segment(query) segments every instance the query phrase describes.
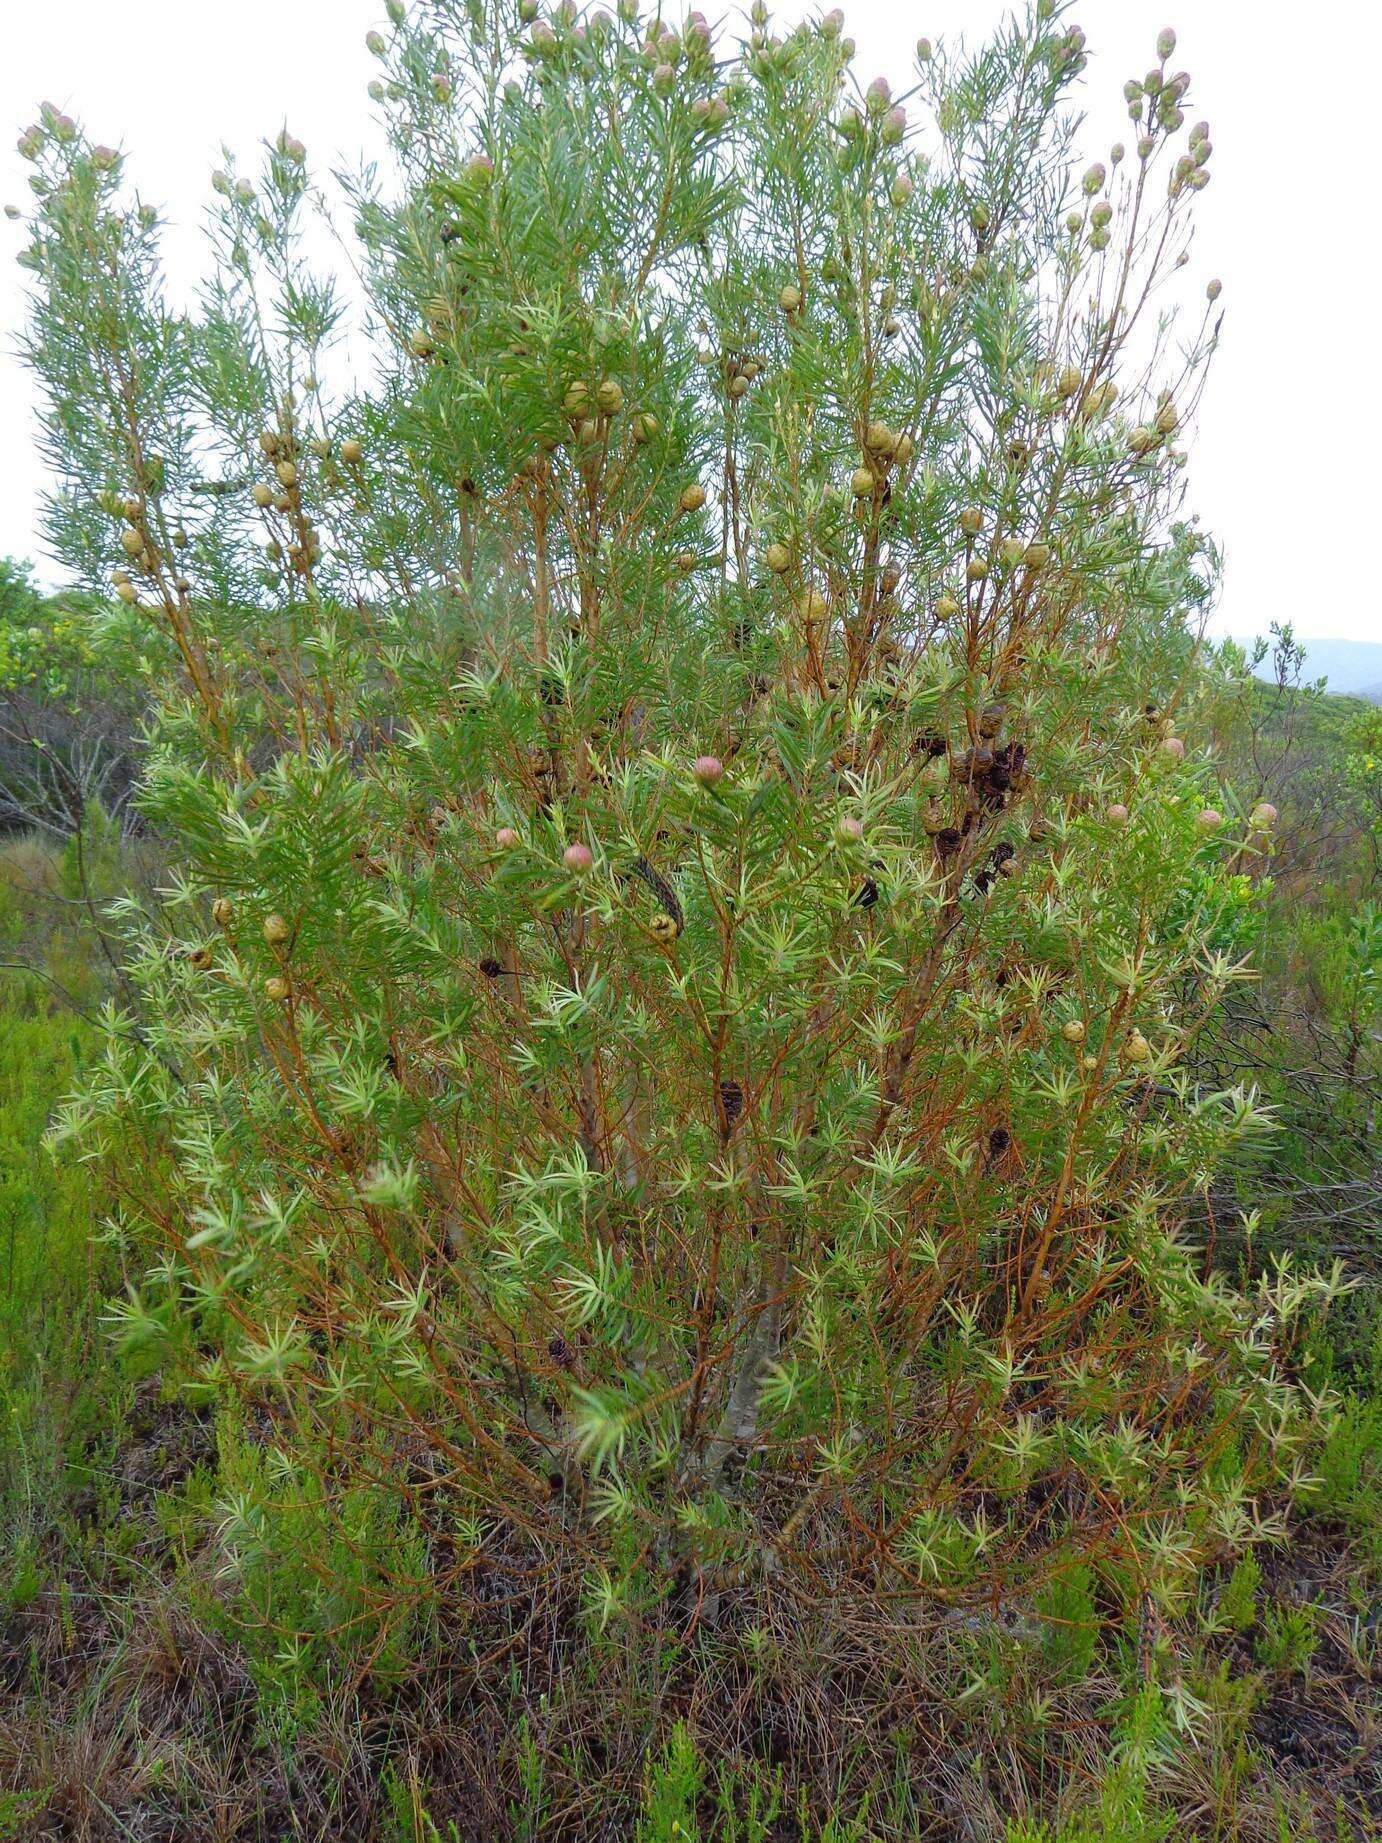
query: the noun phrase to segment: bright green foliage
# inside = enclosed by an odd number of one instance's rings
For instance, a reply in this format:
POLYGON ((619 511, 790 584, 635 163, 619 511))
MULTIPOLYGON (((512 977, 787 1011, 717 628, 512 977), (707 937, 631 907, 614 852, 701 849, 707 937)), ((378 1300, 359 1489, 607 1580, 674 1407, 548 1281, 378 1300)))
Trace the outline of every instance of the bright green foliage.
POLYGON ((29 675, 29 655, 35 643, 37 621, 41 610, 41 597, 31 581, 28 568, 0 557, 0 690, 29 675))
POLYGON ((638 1843, 691 1843, 702 1835, 696 1811, 705 1771, 691 1736, 683 1724, 673 1728, 661 1757, 650 1764, 644 1799, 644 1811, 637 1834, 638 1843))
POLYGON ((1098 1620, 1094 1601, 1092 1571, 1087 1567, 1076 1565, 1054 1579, 1037 1598, 1037 1610, 1044 1623, 1043 1640, 1044 1661, 1052 1680, 1057 1683, 1077 1682, 1084 1676, 1093 1658, 1098 1632, 1098 1620))
POLYGON ((34 133, 32 359, 48 387, 54 541, 85 582, 117 589, 104 629, 141 662, 158 709, 143 805, 177 859, 162 907, 125 914, 142 1030, 119 1027, 66 1125, 88 1145, 136 1120, 174 1170, 147 1212, 161 1258, 115 1319, 128 1342, 183 1355, 202 1390, 253 1407, 268 1455, 224 1509, 226 1562, 251 1583, 278 1521, 313 1518, 320 1563, 364 1527, 408 1533, 390 1586, 347 1580, 375 1608, 464 1595, 478 1565, 575 1585, 591 1632, 612 1638, 678 1595, 703 1618, 776 1572, 800 1595, 997 1604, 1086 1566, 1116 1600, 1184 1595, 1199 1563, 1276 1527, 1257 1494, 1295 1476, 1314 1406, 1289 1380, 1298 1319, 1327 1287, 1284 1269, 1245 1297, 1183 1232, 1219 1163, 1269 1126, 1250 1091, 1199 1081, 1188 1057, 1243 965, 1270 828, 1238 817, 1184 743, 1211 549, 1182 518, 1177 433, 1193 407, 1213 329, 1146 327, 1139 308, 1183 243, 1209 143, 1181 137, 1180 80, 1137 102, 1137 153, 1075 179, 1065 156, 1083 40, 1043 4, 974 57, 928 57, 908 114, 877 84, 861 94, 835 20, 713 52, 704 23, 517 12, 438 0, 380 43, 394 171, 352 190, 375 382, 356 398, 331 386, 337 298, 303 268, 298 229, 314 198, 304 150, 285 132, 254 179, 217 175, 211 277, 197 317, 173 315, 160 296, 156 215, 124 193, 120 162, 51 110, 34 133))
POLYGON ((98 661, 96 654, 98 629, 92 626, 90 610, 81 606, 49 605, 34 587, 26 570, 0 557, 0 695, 24 687, 37 687, 46 698, 60 702, 71 696, 73 676, 100 663, 108 668, 108 660, 98 661))
POLYGON ((1238 1561, 1224 1586, 1218 1602, 1218 1613, 1231 1630, 1238 1633, 1248 1632, 1256 1622, 1258 1609, 1257 1600, 1262 1578, 1261 1565, 1250 1551, 1238 1561))
POLYGON ((1342 1522, 1374 1561, 1382 1561, 1382 1399, 1374 1381, 1374 1393, 1369 1397, 1350 1396, 1333 1422, 1313 1465, 1317 1480, 1315 1502, 1328 1515, 1342 1522))
POLYGON ((1256 1658, 1269 1670, 1304 1672, 1320 1643, 1315 1621, 1310 1606, 1279 1604, 1268 1607, 1261 1620, 1254 1646, 1256 1658))
POLYGON ((1007 1843, 1156 1843, 1178 1832, 1175 1814, 1158 1810, 1147 1789, 1152 1770, 1173 1752, 1171 1724, 1163 1698, 1153 1685, 1130 1696, 1117 1724, 1108 1770, 1090 1807, 1057 1825, 1012 1823, 1008 1826, 1007 1843))
POLYGON ((112 1281, 109 1261, 91 1239, 100 1190, 83 1163, 70 1159, 57 1164, 42 1145, 43 1130, 91 1046, 93 1033, 74 1019, 61 994, 85 998, 95 983, 89 961, 65 930, 51 932, 34 968, 19 960, 18 943, 41 934, 42 910, 33 903, 33 890, 53 868, 47 853, 22 841, 10 841, 0 855, 0 1106, 0 1569, 5 1603, 21 1605, 46 1584, 46 1547, 75 1469, 96 1445, 118 1397, 116 1378, 97 1323, 101 1288, 112 1281))

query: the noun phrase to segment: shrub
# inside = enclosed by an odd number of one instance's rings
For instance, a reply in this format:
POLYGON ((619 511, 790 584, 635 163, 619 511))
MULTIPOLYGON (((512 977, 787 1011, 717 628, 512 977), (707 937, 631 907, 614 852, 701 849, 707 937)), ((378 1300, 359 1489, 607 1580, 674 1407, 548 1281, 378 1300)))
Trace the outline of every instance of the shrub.
POLYGON ((1231 1631, 1241 1634, 1251 1630, 1257 1620, 1258 1596, 1262 1580, 1262 1569, 1255 1555, 1248 1553, 1239 1560, 1225 1584, 1219 1599, 1218 1612, 1231 1631))
POLYGON ((845 1605, 999 1605, 1088 1567, 1105 1606, 1184 1593, 1198 1563, 1274 1526, 1257 1495, 1291 1478, 1312 1412, 1288 1380, 1294 1321, 1314 1288, 1285 1270, 1247 1297, 1201 1259, 1181 1227, 1219 1160, 1268 1126, 1250 1092, 1199 1085, 1182 1063, 1244 966, 1238 954, 1270 832, 1235 818, 1194 746, 1195 629, 1214 555, 1182 513, 1178 450, 1215 336, 1198 316, 1174 352, 1144 317, 1208 172, 1208 139, 1181 136, 1182 79, 1135 98, 1136 152, 1072 175, 1068 109, 1084 41, 1041 4, 974 57, 927 55, 910 117, 882 80, 861 86, 835 19, 717 51, 705 23, 472 9, 440 0, 378 41, 377 95, 395 163, 348 188, 368 300, 372 387, 353 396, 330 381, 342 304, 304 264, 300 231, 316 197, 304 149, 285 130, 255 176, 216 174, 210 286, 197 316, 174 313, 160 291, 157 214, 127 193, 121 160, 51 109, 24 139, 33 161, 31 357, 48 389, 53 539, 86 587, 116 590, 101 629, 142 663, 156 715, 141 804, 179 864, 161 906, 128 907, 128 956, 146 1027, 120 1028, 65 1126, 96 1141, 130 1117, 172 1163, 171 1188, 128 1187, 163 1255, 117 1317, 124 1338, 181 1354, 202 1390, 236 1403, 266 1454, 227 1513, 244 1579, 284 1518, 317 1567, 387 1525, 404 1545, 392 1580, 356 1575, 303 1625, 357 1629, 357 1595, 386 1623, 422 1589, 478 1617, 504 1594, 573 1589, 591 1631, 612 1644, 668 1607, 689 1626, 771 1581, 845 1605))
POLYGON ((1375 1558, 1382 1552, 1382 1400, 1372 1397, 1347 1396, 1317 1452, 1312 1500, 1325 1515, 1338 1519, 1357 1536, 1361 1551, 1375 1558))
POLYGON ((1077 1565, 1051 1581, 1038 1598, 1037 1609, 1044 1623, 1043 1646, 1047 1668, 1055 1682, 1077 1682, 1084 1676, 1093 1658, 1098 1628, 1091 1570, 1077 1565))
POLYGON ((1281 1604, 1270 1607, 1263 1616, 1255 1643, 1255 1656, 1268 1669, 1286 1672, 1305 1672, 1319 1644, 1319 1636, 1311 1607, 1281 1604))

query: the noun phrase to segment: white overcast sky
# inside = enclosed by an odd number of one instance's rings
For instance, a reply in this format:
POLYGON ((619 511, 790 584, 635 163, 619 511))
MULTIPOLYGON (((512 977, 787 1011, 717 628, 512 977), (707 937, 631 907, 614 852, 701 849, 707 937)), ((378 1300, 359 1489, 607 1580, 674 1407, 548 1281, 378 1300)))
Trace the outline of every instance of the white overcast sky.
MULTIPOLYGON (((1092 159, 1128 133, 1120 86, 1151 64, 1157 30, 1170 23, 1180 35, 1174 65, 1192 73, 1189 115, 1212 123, 1214 181, 1200 199, 1190 278, 1196 293, 1213 274, 1224 281, 1225 329, 1192 447, 1192 504, 1226 549, 1226 577, 1216 628, 1239 635, 1265 632, 1271 619, 1291 619, 1301 635, 1382 641, 1378 576, 1361 564, 1381 532, 1382 342, 1378 336, 1376 85, 1382 62, 1382 11, 1366 0, 1316 0, 1307 8, 1270 0, 1084 0, 1068 17, 1085 27, 1091 54, 1083 95, 1089 118, 1081 150, 1092 159)), ((198 277, 200 216, 221 142, 252 162, 258 141, 287 122, 321 172, 376 146, 365 87, 376 68, 362 41, 384 10, 379 0, 52 0, 36 5, 0 0, 0 202, 28 202, 27 168, 13 142, 45 98, 81 118, 95 138, 124 146, 138 188, 169 215, 168 264, 175 295, 187 298, 198 277)), ((45 581, 58 579, 37 535, 42 474, 32 446, 32 390, 13 352, 23 313, 22 226, 0 219, 0 553, 31 557, 45 581)), ((917 35, 978 37, 1008 9, 1003 0, 843 0, 863 81, 879 73, 906 87, 917 35)), ((791 0, 778 17, 792 23, 805 9, 791 0)))

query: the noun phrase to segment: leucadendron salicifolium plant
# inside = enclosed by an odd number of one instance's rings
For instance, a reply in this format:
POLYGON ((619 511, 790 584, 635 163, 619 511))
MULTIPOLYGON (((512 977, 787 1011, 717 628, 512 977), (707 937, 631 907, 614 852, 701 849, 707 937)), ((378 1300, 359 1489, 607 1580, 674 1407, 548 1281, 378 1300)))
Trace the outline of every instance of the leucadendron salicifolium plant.
POLYGON ((432 0, 370 38, 391 164, 324 192, 290 133, 213 179, 207 285, 192 312, 161 293, 157 214, 130 196, 122 159, 51 109, 30 132, 30 359, 46 385, 52 540, 146 676, 157 705, 141 800, 177 867, 161 909, 124 912, 139 1015, 112 1017, 105 1060, 64 1122, 88 1146, 133 1116, 172 1182, 122 1174, 152 1272, 113 1316, 212 1398, 241 1404, 277 1459, 226 1525, 234 1564, 310 1477, 323 1520, 374 1490, 430 1535, 425 1562, 376 1598, 462 1595, 479 1553, 525 1582, 582 1581, 599 1621, 685 1595, 697 1618, 777 1574, 801 1594, 909 1605, 1021 1602, 1068 1563, 1097 1569, 1109 1604, 1175 1600, 1203 1562, 1274 1529, 1318 1406, 1291 1381, 1296 1322, 1329 1280, 1240 1291, 1191 1232, 1216 1164, 1270 1124, 1248 1091, 1208 1092, 1191 1075, 1196 1037, 1250 966, 1242 946, 1273 815, 1240 815, 1195 743, 1196 640, 1218 559, 1184 509, 1183 442, 1217 332, 1213 302, 1163 312, 1211 159, 1168 33, 1128 93, 1131 139, 1085 170, 1070 153, 1083 34, 1043 3, 969 57, 923 42, 905 83, 860 74, 837 12, 776 36, 760 4, 742 44, 690 17, 432 0), (348 346, 344 297, 308 265, 305 233, 318 205, 336 210, 366 294, 348 346))

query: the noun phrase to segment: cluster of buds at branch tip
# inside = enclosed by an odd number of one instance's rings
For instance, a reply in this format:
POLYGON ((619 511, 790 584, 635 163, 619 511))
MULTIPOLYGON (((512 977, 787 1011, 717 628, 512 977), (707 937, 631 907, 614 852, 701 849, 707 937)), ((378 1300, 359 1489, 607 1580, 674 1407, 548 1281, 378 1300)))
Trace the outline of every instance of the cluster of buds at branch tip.
POLYGON ((713 96, 697 98, 691 105, 690 113, 693 121, 698 127, 714 132, 724 127, 728 121, 730 113, 730 100, 728 91, 722 91, 713 96))
POLYGON ((79 130, 74 118, 59 110, 52 102, 44 102, 41 106, 40 115, 43 126, 59 144, 69 144, 76 140, 79 130))

